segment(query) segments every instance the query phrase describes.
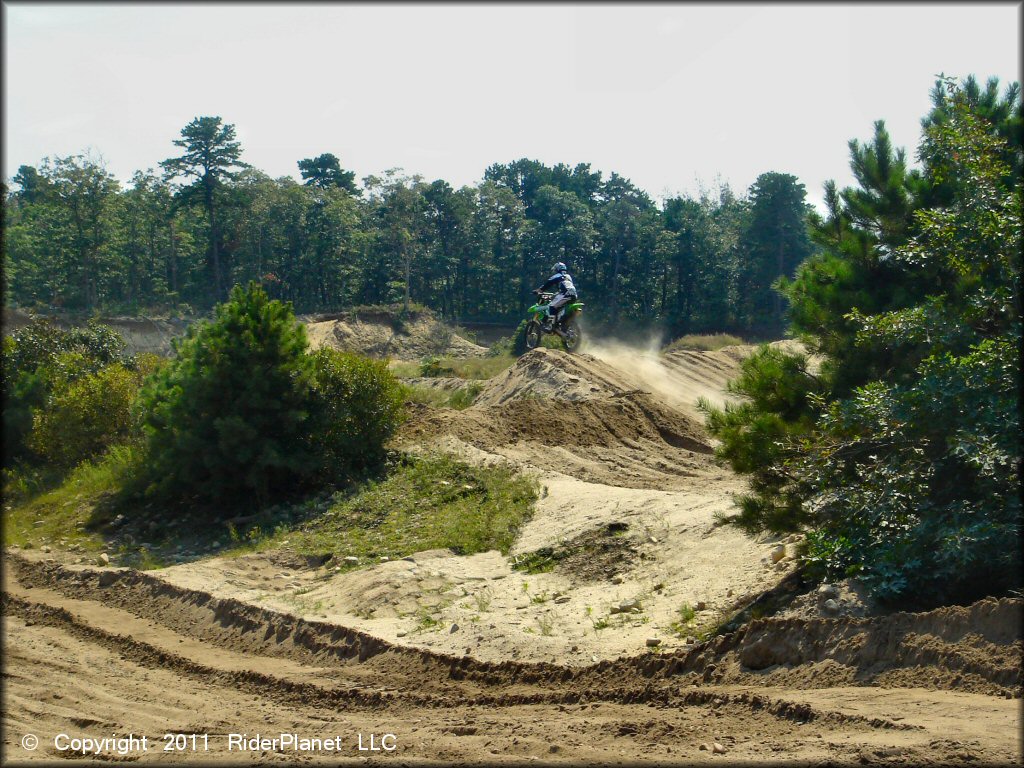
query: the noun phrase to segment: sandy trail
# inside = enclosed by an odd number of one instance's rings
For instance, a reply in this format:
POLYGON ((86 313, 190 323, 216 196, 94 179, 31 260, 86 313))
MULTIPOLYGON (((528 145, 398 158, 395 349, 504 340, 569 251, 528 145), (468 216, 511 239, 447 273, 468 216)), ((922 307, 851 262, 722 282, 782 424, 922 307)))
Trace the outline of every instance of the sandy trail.
POLYGON ((720 743, 730 761, 869 762, 1009 763, 1020 760, 1019 699, 1006 698, 1020 684, 1019 641, 1010 640, 1021 617, 1022 601, 997 601, 914 616, 846 622, 847 647, 860 646, 855 654, 813 662, 790 650, 795 665, 753 672, 742 665, 768 633, 780 634, 775 645, 825 643, 835 628, 826 623, 761 620, 744 632, 674 654, 650 654, 573 670, 553 664, 491 663, 397 646, 336 624, 303 622, 294 616, 173 587, 146 573, 61 567, 8 554, 5 559, 4 630, 7 705, 4 715, 5 764, 69 756, 53 740, 57 733, 102 738, 112 733, 144 735, 157 747, 129 759, 216 762, 292 762, 297 755, 289 750, 227 751, 228 733, 337 735, 342 751, 307 755, 319 761, 344 762, 361 759, 358 738, 394 733, 395 755, 411 761, 510 762, 534 757, 557 762, 703 762, 720 758, 700 746, 720 743), (209 750, 166 755, 159 751, 165 732, 206 733, 209 750), (937 651, 961 656, 960 676, 977 692, 941 690, 950 682, 947 671, 920 662, 937 651), (41 749, 28 753, 19 742, 27 732, 40 736, 41 749), (883 664, 874 658, 884 637, 895 638, 883 664), (975 630, 969 640, 952 641, 966 626, 975 630))
MULTIPOLYGON (((522 530, 511 553, 515 558, 546 549, 579 553, 566 558, 552 572, 526 575, 491 557, 460 558, 439 556, 432 560, 430 571, 453 586, 436 614, 445 624, 472 629, 472 652, 487 658, 519 658, 574 664, 639 652, 654 638, 665 648, 683 647, 692 635, 779 582, 794 568, 792 541, 786 559, 775 565, 767 556, 778 541, 750 539, 732 527, 718 525, 717 517, 732 513, 732 496, 745 490, 741 480, 716 463, 695 406, 685 409, 659 395, 658 390, 689 380, 688 396, 716 392, 720 403, 724 397, 714 381, 737 370, 742 354, 694 353, 688 366, 651 360, 644 366, 626 367, 629 357, 622 349, 602 348, 602 357, 538 349, 522 357, 512 368, 488 382, 473 406, 463 411, 423 408, 402 431, 405 444, 413 450, 440 449, 474 462, 507 464, 537 476, 543 492, 532 519, 522 530), (681 606, 700 607, 688 632, 677 629, 681 606), (636 614, 616 614, 618 606, 634 599, 641 605, 636 614), (484 588, 492 606, 486 617, 480 613, 478 593, 484 588), (477 579, 476 588, 460 579, 477 579)), ((447 652, 468 649, 460 636, 421 634, 405 634, 403 641, 447 652)), ((397 592, 392 568, 370 568, 361 587, 381 596, 397 592)), ((397 632, 412 632, 416 620, 387 618, 387 623, 370 623, 374 632, 398 639, 397 632)), ((335 616, 353 601, 335 596, 326 615, 335 616)))

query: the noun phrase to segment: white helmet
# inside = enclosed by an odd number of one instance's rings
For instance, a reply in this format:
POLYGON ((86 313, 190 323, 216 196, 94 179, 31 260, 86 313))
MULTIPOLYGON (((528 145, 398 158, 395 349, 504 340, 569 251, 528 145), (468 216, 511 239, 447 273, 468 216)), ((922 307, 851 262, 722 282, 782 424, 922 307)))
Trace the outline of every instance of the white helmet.
POLYGON ((558 262, 553 265, 552 272, 567 272, 567 267, 564 262, 558 262))

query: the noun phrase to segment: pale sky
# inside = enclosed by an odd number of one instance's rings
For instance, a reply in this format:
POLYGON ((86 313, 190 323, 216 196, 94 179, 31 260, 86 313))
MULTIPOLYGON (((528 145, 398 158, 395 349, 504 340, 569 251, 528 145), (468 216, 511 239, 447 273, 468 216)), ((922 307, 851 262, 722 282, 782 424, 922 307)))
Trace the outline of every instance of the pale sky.
POLYGON ((717 187, 718 178, 742 193, 764 171, 791 173, 806 185, 809 201, 820 205, 822 185, 829 177, 849 185, 848 140, 871 138, 873 120, 884 118, 895 143, 914 155, 936 74, 1019 81, 1021 3, 687 4, 258 4, 73 4, 4 2, 4 179, 23 164, 38 165, 44 157, 94 152, 122 182, 178 152, 171 142, 195 116, 216 115, 236 126, 246 161, 272 176, 298 176, 297 160, 331 151, 359 179, 393 167, 458 186, 479 182, 487 165, 527 157, 549 164, 589 162, 595 170, 626 176, 655 199, 717 187))

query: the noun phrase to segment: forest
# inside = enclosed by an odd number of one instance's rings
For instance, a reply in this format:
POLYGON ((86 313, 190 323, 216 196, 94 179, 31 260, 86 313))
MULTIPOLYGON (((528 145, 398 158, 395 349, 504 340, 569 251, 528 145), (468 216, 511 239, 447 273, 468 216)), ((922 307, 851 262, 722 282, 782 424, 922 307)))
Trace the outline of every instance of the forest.
POLYGON ((588 317, 620 328, 659 329, 671 335, 725 330, 753 338, 779 337, 785 326, 783 306, 770 284, 781 275, 791 275, 813 249, 808 230, 804 187, 793 175, 766 171, 742 196, 723 185, 716 192, 665 200, 660 207, 643 191, 615 172, 606 178, 587 164, 548 166, 528 158, 490 165, 479 184, 456 189, 442 179, 429 182, 395 168, 361 181, 331 153, 296 161, 302 182, 289 177, 274 179, 245 163, 233 124, 207 115, 188 123, 168 147, 178 153, 122 185, 96 158, 84 155, 43 159, 37 166, 21 166, 4 194, 6 304, 44 311, 205 314, 235 286, 258 281, 272 298, 290 301, 298 313, 325 313, 360 305, 419 304, 454 322, 517 322, 555 261, 566 261, 588 306, 588 317))

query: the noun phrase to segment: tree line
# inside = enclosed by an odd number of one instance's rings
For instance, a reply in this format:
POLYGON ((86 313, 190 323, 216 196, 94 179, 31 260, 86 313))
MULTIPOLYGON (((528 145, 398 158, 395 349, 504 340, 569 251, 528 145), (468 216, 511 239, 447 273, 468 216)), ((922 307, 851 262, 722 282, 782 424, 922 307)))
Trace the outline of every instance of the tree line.
POLYGON ((553 261, 567 262, 588 305, 588 315, 620 327, 661 327, 672 335, 716 331, 767 337, 782 334, 785 302, 770 287, 779 276, 790 276, 813 249, 806 224, 805 188, 793 175, 764 172, 744 195, 726 187, 694 197, 672 197, 659 206, 627 179, 615 173, 606 178, 587 164, 548 166, 528 158, 489 166, 479 184, 457 188, 440 179, 430 182, 397 169, 364 178, 361 187, 333 153, 297 161, 302 181, 286 177, 274 179, 245 163, 234 126, 208 115, 191 121, 172 143, 180 153, 160 162, 160 172, 138 171, 124 187, 98 159, 84 155, 45 159, 37 166, 21 166, 4 193, 4 273, 7 302, 25 307, 133 313, 186 308, 203 313, 224 299, 232 286, 257 281, 274 298, 290 301, 299 313, 330 312, 360 305, 416 302, 457 321, 517 321, 531 302, 530 290, 546 278, 553 261))

